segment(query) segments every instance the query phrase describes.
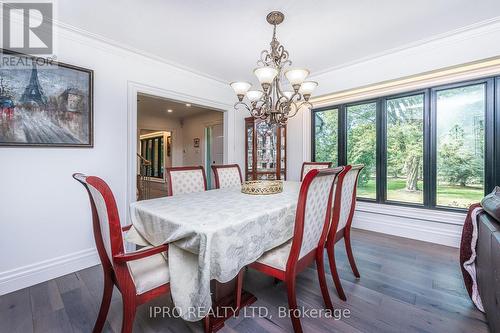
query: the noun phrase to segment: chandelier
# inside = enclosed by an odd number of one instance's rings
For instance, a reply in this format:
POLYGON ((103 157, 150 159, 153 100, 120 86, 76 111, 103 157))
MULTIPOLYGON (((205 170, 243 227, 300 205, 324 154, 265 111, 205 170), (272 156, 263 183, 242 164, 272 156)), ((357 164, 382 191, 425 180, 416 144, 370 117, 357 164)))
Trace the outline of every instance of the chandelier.
POLYGON ((252 85, 248 82, 241 81, 231 83, 230 85, 236 93, 238 100, 234 105, 235 109, 242 107, 250 112, 253 117, 264 120, 269 124, 276 124, 280 126, 285 126, 289 118, 295 116, 302 107, 312 108, 312 104, 309 101, 311 94, 318 84, 313 81, 305 81, 309 74, 309 70, 302 68, 295 68, 291 67, 292 63, 289 58, 289 54, 276 38, 276 28, 284 19, 284 14, 278 11, 273 11, 267 15, 267 22, 273 26, 273 35, 270 45, 270 50, 263 50, 254 72, 261 86, 259 89, 251 89, 252 85), (244 100, 245 96, 248 101, 244 100))

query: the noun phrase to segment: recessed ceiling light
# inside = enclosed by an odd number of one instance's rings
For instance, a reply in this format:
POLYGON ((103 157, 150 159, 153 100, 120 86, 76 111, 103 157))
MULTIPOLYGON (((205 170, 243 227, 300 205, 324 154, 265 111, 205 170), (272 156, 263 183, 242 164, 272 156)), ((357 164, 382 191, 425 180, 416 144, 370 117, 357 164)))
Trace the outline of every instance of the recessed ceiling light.
POLYGON ((174 111, 172 109, 168 109, 167 111, 168 113, 172 113, 174 111))
POLYGON ((184 104, 187 106, 185 107, 191 107, 191 104, 189 103, 184 104))

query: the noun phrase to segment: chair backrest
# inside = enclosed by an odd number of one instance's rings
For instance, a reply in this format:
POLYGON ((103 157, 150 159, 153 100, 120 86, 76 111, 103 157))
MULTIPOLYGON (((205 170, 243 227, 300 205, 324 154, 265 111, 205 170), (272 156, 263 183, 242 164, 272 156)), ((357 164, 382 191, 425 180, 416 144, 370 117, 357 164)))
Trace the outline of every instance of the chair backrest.
POLYGON ((191 166, 187 167, 175 167, 167 168, 167 178, 169 191, 168 192, 169 196, 187 193, 192 193, 206 191, 207 189, 206 179, 205 172, 203 166, 191 166))
POLYGON ((312 170, 305 176, 300 189, 297 207, 294 232, 290 254, 287 264, 287 270, 295 266, 298 259, 309 253, 319 246, 324 247, 330 223, 333 192, 333 186, 338 174, 343 170, 343 166, 338 168, 316 169, 312 170))
POLYGON ((222 188, 226 188, 230 187, 241 186, 242 182, 243 182, 240 168, 238 164, 230 164, 228 165, 212 165, 211 167, 213 171, 215 178, 215 185, 217 189, 222 188))
POLYGON ((112 268, 113 256, 124 252, 122 233, 118 210, 114 196, 110 188, 103 180, 98 177, 92 176, 87 176, 76 172, 72 177, 84 186, 88 193, 92 211, 94 237, 97 249, 102 265, 106 268, 112 268))
POLYGON ((359 165, 350 165, 346 166, 343 174, 339 176, 339 180, 335 188, 334 205, 333 203, 334 209, 332 216, 332 221, 330 233, 330 237, 334 238, 337 231, 351 224, 355 209, 356 201, 357 180, 361 171, 365 166, 361 164, 359 165))
POLYGON ((326 168, 330 168, 332 164, 332 162, 303 162, 303 164, 301 170, 301 176, 300 180, 302 181, 309 171, 316 169, 317 170, 326 168))

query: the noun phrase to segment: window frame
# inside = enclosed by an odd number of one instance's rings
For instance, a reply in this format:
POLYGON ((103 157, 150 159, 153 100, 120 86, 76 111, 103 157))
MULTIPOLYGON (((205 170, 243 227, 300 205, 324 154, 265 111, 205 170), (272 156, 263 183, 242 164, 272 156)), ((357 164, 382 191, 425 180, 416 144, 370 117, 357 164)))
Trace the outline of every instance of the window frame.
POLYGON ((348 140, 347 121, 348 117, 347 108, 349 107, 367 104, 375 104, 375 129, 376 133, 375 154, 375 165, 376 169, 375 176, 376 185, 375 190, 375 198, 358 197, 358 199, 368 202, 378 203, 379 201, 380 184, 379 177, 379 136, 379 114, 380 104, 379 98, 374 99, 370 99, 357 102, 351 102, 343 104, 343 111, 342 109, 343 117, 344 131, 343 136, 344 140, 343 153, 343 164, 338 165, 347 165, 347 156, 348 140))
POLYGON ((311 110, 311 161, 315 161, 315 113, 324 111, 337 109, 338 115, 337 144, 338 151, 337 155, 338 165, 347 165, 347 107, 365 104, 376 103, 376 199, 357 197, 360 201, 399 206, 422 208, 442 211, 463 212, 467 210, 463 208, 442 206, 436 205, 437 193, 437 122, 437 92, 449 89, 485 84, 485 140, 484 163, 484 194, 489 193, 496 184, 500 185, 500 143, 495 143, 495 137, 500 138, 500 76, 494 76, 433 86, 423 89, 413 90, 357 101, 353 101, 316 108, 311 110), (391 200, 387 200, 387 132, 386 101, 398 98, 413 96, 423 94, 424 99, 423 118, 423 204, 391 200))
MULTIPOLYGON (((316 127, 316 121, 315 112, 320 112, 337 110, 337 159, 338 165, 343 165, 340 159, 340 154, 341 150, 340 150, 338 137, 340 136, 341 123, 340 122, 340 109, 339 109, 334 106, 330 107, 326 107, 320 108, 313 110, 311 110, 311 127, 310 131, 312 139, 314 137, 315 139, 316 127)), ((316 150, 315 140, 311 140, 311 156, 314 156, 314 160, 315 162, 316 150)))
POLYGON ((383 97, 381 99, 381 111, 383 114, 381 120, 382 133, 381 131, 380 141, 384 141, 380 144, 380 149, 383 149, 380 162, 382 175, 381 181, 384 182, 383 188, 384 192, 380 194, 382 199, 380 203, 421 208, 424 207, 429 207, 426 204, 426 192, 429 188, 429 184, 428 177, 426 177, 426 166, 428 166, 429 153, 428 144, 426 137, 426 130, 428 130, 427 114, 429 113, 429 93, 428 89, 421 89, 409 92, 405 92, 383 97), (423 95, 423 126, 422 130, 423 138, 423 203, 416 203, 392 200, 387 199, 387 163, 383 162, 387 160, 387 114, 386 110, 387 100, 402 98, 407 97, 416 96, 418 95, 423 95))

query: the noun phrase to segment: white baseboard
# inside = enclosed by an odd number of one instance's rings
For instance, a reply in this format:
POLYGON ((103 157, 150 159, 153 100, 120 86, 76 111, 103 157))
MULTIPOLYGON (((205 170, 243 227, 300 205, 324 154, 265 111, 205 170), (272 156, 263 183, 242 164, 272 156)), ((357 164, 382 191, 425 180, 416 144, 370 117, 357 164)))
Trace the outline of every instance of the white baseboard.
POLYGON ((0 295, 2 295, 21 289, 46 281, 99 264, 100 262, 97 252, 95 248, 88 249, 36 263, 17 268, 9 271, 0 272, 0 295))
POLYGON ((454 247, 459 247, 461 237, 462 225, 465 218, 465 214, 461 213, 448 212, 396 206, 381 205, 362 202, 358 202, 353 224, 354 228, 367 230, 408 238, 439 244, 454 247))

